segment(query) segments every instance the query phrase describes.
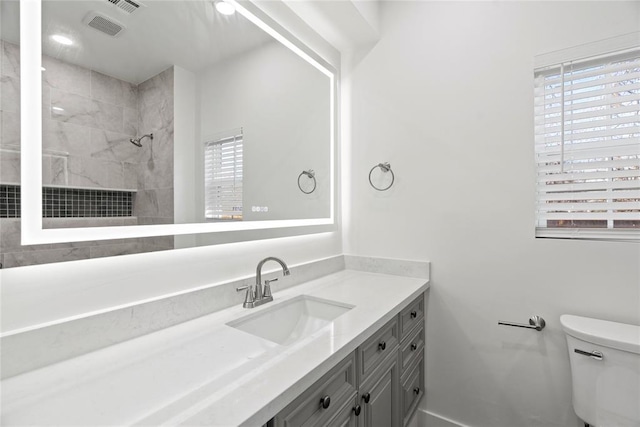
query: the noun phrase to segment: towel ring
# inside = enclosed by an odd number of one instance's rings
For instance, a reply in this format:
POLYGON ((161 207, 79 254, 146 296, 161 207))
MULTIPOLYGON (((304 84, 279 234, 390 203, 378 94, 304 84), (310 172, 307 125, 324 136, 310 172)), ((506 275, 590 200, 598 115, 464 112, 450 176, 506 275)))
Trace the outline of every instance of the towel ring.
POLYGON ((314 192, 316 188, 317 184, 315 176, 315 172, 311 169, 307 171, 302 171, 298 177, 298 186, 301 192, 305 194, 310 194, 314 192), (303 176, 307 176, 308 178, 313 180, 313 188, 309 191, 305 191, 302 187, 300 181, 300 180, 303 176))
POLYGON ((370 170, 369 175, 369 182, 370 184, 375 190, 380 191, 385 191, 392 187, 393 186, 395 179, 395 175, 391 168, 391 167, 390 163, 386 162, 384 163, 380 163, 376 165, 370 170), (376 168, 380 168, 384 173, 391 172, 391 182, 387 187, 383 188, 379 188, 374 185, 372 181, 371 176, 373 172, 376 168))

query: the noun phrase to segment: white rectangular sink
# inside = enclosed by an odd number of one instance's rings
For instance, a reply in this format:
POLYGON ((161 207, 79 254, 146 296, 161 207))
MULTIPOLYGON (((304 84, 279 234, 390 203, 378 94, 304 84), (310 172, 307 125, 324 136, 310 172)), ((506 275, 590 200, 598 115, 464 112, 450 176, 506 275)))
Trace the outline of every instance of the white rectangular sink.
POLYGON ((306 295, 301 295, 284 302, 275 304, 271 307, 230 322, 226 325, 282 345, 289 345, 306 337, 332 323, 334 319, 345 313, 355 306, 318 298, 306 295))

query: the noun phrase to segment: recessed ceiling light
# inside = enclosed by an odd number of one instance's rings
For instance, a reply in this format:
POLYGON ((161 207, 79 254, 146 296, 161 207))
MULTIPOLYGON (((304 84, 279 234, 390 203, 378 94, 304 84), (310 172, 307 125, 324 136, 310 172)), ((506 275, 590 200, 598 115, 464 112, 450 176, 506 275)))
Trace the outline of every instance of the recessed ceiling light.
POLYGON ((51 36, 51 39, 63 45, 64 45, 68 46, 73 44, 73 41, 69 38, 65 36, 56 34, 51 36))
POLYGON ((231 15, 235 13, 235 6, 232 4, 226 1, 222 0, 216 0, 214 3, 217 11, 222 14, 225 15, 231 15))

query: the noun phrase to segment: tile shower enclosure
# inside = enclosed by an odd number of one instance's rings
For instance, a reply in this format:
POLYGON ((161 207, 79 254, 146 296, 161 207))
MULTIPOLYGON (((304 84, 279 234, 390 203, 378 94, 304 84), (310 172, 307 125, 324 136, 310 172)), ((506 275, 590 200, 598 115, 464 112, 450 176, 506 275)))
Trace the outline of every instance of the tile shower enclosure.
MULTIPOLYGON (((138 84, 127 82, 44 55, 42 60, 43 68, 43 175, 45 213, 44 228, 173 223, 173 150, 174 146, 173 111, 173 66, 138 84), (129 139, 147 133, 154 133, 154 140, 144 139, 141 149, 130 143, 129 139), (108 200, 110 208, 96 209, 96 200, 108 200), (128 199, 133 206, 121 205, 128 199)), ((19 193, 20 173, 20 83, 19 46, 1 40, 0 93, 1 126, 0 139, 0 181, 3 191, 4 203, 13 207, 11 215, 0 215, 0 261, 4 267, 10 267, 135 253, 173 248, 173 236, 93 242, 20 246, 20 221, 15 212, 15 194, 19 193)))

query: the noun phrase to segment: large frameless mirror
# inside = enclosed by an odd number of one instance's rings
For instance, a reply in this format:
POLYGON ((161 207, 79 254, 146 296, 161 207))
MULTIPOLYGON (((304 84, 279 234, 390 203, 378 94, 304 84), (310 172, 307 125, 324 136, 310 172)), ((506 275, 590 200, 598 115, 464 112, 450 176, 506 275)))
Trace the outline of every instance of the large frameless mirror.
MULTIPOLYGON (((334 223, 335 70, 249 3, 200 1, 116 0, 23 0, 2 2, 2 129, 0 144, 3 237, 15 242, 21 231, 24 243, 46 245, 80 241, 100 246, 99 241, 121 239, 132 248, 128 253, 175 248, 173 235, 327 225, 334 223)), ((11 266, 4 247, 4 267, 11 266)))

